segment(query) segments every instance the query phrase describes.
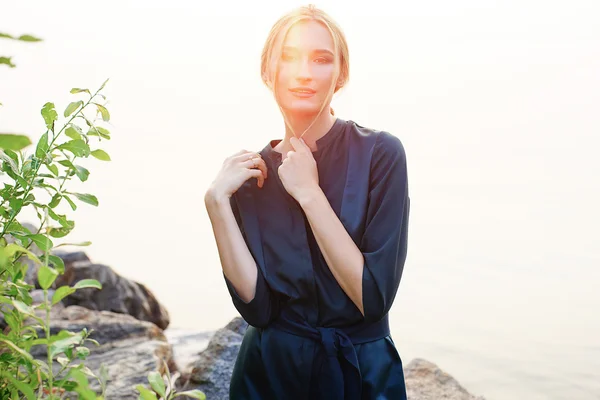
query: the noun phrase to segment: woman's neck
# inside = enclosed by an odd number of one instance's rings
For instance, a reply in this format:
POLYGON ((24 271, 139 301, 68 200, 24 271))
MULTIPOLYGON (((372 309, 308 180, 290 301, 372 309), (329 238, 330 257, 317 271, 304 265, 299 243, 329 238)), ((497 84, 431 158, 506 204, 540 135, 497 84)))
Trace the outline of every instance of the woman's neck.
POLYGON ((304 133, 302 138, 306 144, 310 147, 312 151, 317 150, 316 141, 328 133, 336 120, 334 116, 324 110, 315 122, 313 123, 313 118, 298 117, 290 116, 288 118, 289 127, 286 123, 285 130, 285 138, 275 146, 275 150, 283 154, 294 149, 293 148, 290 143, 290 139, 295 136, 299 138, 304 133), (310 125, 310 129, 305 134, 304 132, 310 125))

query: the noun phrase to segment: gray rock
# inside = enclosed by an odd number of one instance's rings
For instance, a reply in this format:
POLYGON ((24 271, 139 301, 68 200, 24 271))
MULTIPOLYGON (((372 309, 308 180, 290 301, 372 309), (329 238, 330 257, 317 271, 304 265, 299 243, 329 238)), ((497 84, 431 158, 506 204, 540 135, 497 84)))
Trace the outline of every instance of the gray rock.
POLYGON ((101 290, 91 288, 81 289, 62 300, 66 306, 77 305, 93 310, 102 310, 131 315, 139 320, 152 322, 162 329, 166 329, 170 321, 169 313, 163 305, 159 303, 153 293, 142 284, 125 278, 116 273, 107 265, 92 263, 85 253, 81 252, 74 253, 56 253, 65 262, 65 273, 57 278, 54 285, 56 288, 66 285, 72 286, 77 282, 84 279, 96 279, 103 285, 101 290))
POLYGON ((174 361, 177 366, 177 370, 183 374, 189 374, 191 371, 193 361, 197 359, 199 354, 206 349, 210 339, 213 335, 214 331, 199 332, 194 330, 168 328, 164 333, 172 347, 174 361))
MULTIPOLYGON (((145 384, 148 388, 147 375, 152 371, 157 371, 162 374, 166 373, 163 360, 170 370, 175 370, 177 366, 173 363, 171 347, 167 341, 161 329, 149 322, 137 320, 131 316, 104 311, 95 311, 77 306, 70 306, 51 313, 51 333, 55 334, 64 329, 73 332, 78 332, 85 328, 89 331, 93 330, 89 337, 99 342, 100 346, 89 343, 85 344, 90 350, 90 356, 83 362, 94 374, 99 374, 102 363, 108 368, 108 375, 106 399, 138 400, 139 394, 135 389, 136 384, 145 384)), ((31 350, 31 354, 38 359, 46 359, 46 346, 34 346, 31 350)), ((99 391, 100 385, 94 380, 90 379, 91 387, 99 391)), ((43 337, 43 333, 39 331, 38 336, 43 337)), ((58 369, 58 363, 52 369, 58 369)), ((74 364, 81 363, 75 360, 74 364)))
POLYGON ((248 325, 241 317, 236 317, 226 326, 216 332, 210 340, 206 349, 200 353, 195 361, 184 369, 187 373, 182 374, 182 382, 179 386, 179 390, 185 390, 198 389, 205 393, 209 400, 229 399, 229 384, 233 370, 234 363, 240 348, 244 333, 248 325))
POLYGON ((407 396, 409 400, 484 400, 484 397, 477 397, 467 392, 454 378, 434 364, 428 361, 418 358, 411 361, 404 369, 405 378, 407 389, 407 396))

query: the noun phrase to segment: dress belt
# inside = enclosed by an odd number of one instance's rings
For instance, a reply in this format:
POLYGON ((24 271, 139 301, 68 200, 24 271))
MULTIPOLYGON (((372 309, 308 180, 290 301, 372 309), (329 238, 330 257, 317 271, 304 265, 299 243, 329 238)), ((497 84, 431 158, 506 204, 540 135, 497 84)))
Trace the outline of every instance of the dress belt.
POLYGON ((305 321, 294 319, 282 314, 277 320, 271 323, 270 327, 298 336, 312 339, 320 343, 313 365, 312 380, 317 384, 319 397, 330 400, 361 400, 362 378, 357 356, 354 345, 360 344, 382 339, 390 334, 388 316, 377 322, 350 328, 312 327, 305 321))

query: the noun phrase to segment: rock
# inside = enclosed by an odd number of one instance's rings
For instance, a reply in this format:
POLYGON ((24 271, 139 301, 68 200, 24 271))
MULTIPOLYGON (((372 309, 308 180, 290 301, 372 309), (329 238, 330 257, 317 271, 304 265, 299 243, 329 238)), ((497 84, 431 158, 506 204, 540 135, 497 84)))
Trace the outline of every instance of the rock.
POLYGON ((405 378, 407 389, 407 397, 411 400, 439 400, 443 399, 454 400, 484 400, 484 397, 477 397, 469 393, 451 376, 429 361, 417 358, 411 361, 404 369, 405 378))
POLYGON ((185 390, 198 389, 205 393, 209 400, 229 399, 229 384, 233 370, 233 368, 243 337, 243 335, 248 325, 241 317, 236 317, 225 327, 217 331, 210 340, 206 349, 200 353, 192 365, 187 366, 183 371, 190 371, 189 374, 182 374, 182 383, 179 387, 179 390, 185 390))
POLYGON ((77 282, 84 279, 96 279, 103 285, 101 290, 91 288, 81 289, 62 300, 66 306, 77 305, 93 310, 102 310, 131 315, 139 320, 151 322, 163 329, 167 328, 170 321, 169 314, 165 307, 161 305, 151 291, 146 288, 143 284, 129 280, 119 275, 108 266, 101 264, 92 263, 85 253, 81 252, 74 253, 55 253, 65 262, 65 273, 57 278, 55 282, 56 288, 66 285, 72 286, 77 282))
POLYGON ((199 353, 206 349, 210 339, 215 332, 210 331, 200 332, 193 330, 168 328, 164 333, 172 347, 174 361, 177 366, 177 371, 179 371, 183 374, 189 374, 191 371, 193 361, 197 359, 199 353))
MULTIPOLYGON (((95 373, 99 374, 101 365, 105 364, 108 369, 108 375, 106 399, 138 400, 139 394, 134 387, 138 384, 143 384, 148 387, 147 377, 149 372, 156 371, 165 374, 163 361, 167 363, 169 369, 175 371, 176 367, 173 361, 171 348, 160 328, 150 322, 138 320, 131 316, 104 311, 96 311, 77 306, 70 306, 51 313, 51 333, 55 334, 64 329, 73 332, 79 332, 84 328, 93 330, 89 337, 99 342, 100 347, 88 342, 86 346, 90 349, 90 355, 83 363, 95 373)), ((36 358, 46 360, 46 346, 34 346, 31 350, 31 354, 36 358)), ((99 392, 99 384, 94 379, 90 379, 91 387, 99 392)), ((44 333, 38 332, 39 337, 44 337, 44 333)), ((76 360, 73 364, 80 364, 76 360)))

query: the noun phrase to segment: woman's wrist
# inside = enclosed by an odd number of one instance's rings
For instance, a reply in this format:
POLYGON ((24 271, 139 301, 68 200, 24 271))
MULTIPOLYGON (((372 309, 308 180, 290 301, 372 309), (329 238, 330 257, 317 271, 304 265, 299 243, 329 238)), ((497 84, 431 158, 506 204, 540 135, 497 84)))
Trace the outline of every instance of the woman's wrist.
POLYGON ((226 194, 219 191, 215 187, 210 187, 206 192, 204 198, 205 204, 207 209, 220 208, 225 204, 229 205, 230 199, 231 196, 226 194))

